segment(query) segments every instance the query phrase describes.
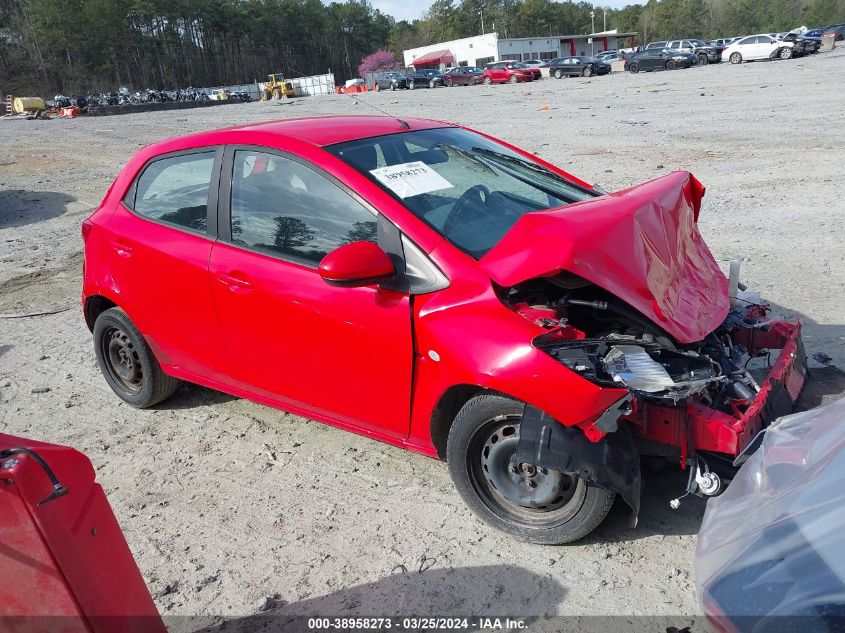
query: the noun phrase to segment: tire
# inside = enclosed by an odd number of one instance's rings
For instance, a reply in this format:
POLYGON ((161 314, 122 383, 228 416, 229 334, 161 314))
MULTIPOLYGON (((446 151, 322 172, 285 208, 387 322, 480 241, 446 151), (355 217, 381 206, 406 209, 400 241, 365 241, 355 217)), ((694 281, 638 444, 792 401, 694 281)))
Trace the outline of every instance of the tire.
POLYGON ((638 64, 634 63, 633 63, 629 65, 629 71, 633 74, 639 73, 639 69, 638 64))
POLYGON ((436 84, 434 80, 433 80, 429 82, 429 88, 432 89, 436 88, 436 84))
POLYGON ((516 447, 520 417, 523 409, 522 403, 500 395, 482 395, 469 400, 456 416, 448 437, 447 460, 450 474, 459 493, 471 510, 486 523, 520 540, 543 544, 563 544, 578 540, 590 533, 604 520, 615 498, 615 493, 589 483, 582 479, 526 464, 510 464, 510 457, 516 447), (524 505, 508 499, 506 493, 523 496, 524 505))
POLYGON ((273 100, 277 100, 281 99, 282 95, 282 93, 280 89, 274 89, 272 93, 272 98, 273 100))
POLYGON ((702 66, 705 66, 709 64, 709 60, 706 54, 702 55, 699 55, 697 59, 698 59, 698 64, 702 66))
POLYGON ((730 55, 729 60, 731 64, 740 64, 742 61, 742 57, 740 53, 736 52, 735 52, 730 55))
POLYGON ((677 66, 676 62, 673 60, 669 60, 666 62, 665 69, 668 70, 674 70, 678 67, 677 66))
POLYGON ((563 76, 563 74, 561 70, 560 69, 556 69, 554 73, 554 77, 557 79, 561 79, 563 76))
POLYGON ((381 88, 379 83, 375 83, 374 89, 376 93, 377 92, 381 91, 381 88))
POLYGON ((475 77, 471 77, 468 84, 469 86, 473 86, 477 85, 477 80, 475 77))
POLYGON ((121 308, 111 308, 101 313, 95 321, 93 335, 97 360, 106 381, 115 393, 124 401, 136 408, 148 408, 170 397, 180 384, 178 380, 164 373, 155 357, 139 331, 121 308))
POLYGON ((782 48, 779 55, 780 59, 789 59, 793 57, 793 51, 792 47, 786 47, 782 48))
POLYGON ((391 91, 395 91, 397 89, 397 85, 396 82, 391 82, 391 86, 390 89, 391 91))
POLYGON ((512 74, 509 79, 509 83, 514 84, 518 83, 519 79, 516 74, 512 74))
POLYGON ((484 77, 483 81, 485 85, 489 86, 490 85, 492 84, 492 79, 489 77, 484 77))
POLYGON ((454 85, 452 80, 453 79, 449 78, 445 81, 445 86, 450 88, 454 85))
POLYGON ((412 80, 411 80, 408 85, 408 86, 410 90, 414 90, 415 88, 415 82, 412 80))
POLYGON ((593 67, 588 66, 587 65, 582 72, 582 76, 585 77, 591 77, 593 73, 592 68, 593 67))

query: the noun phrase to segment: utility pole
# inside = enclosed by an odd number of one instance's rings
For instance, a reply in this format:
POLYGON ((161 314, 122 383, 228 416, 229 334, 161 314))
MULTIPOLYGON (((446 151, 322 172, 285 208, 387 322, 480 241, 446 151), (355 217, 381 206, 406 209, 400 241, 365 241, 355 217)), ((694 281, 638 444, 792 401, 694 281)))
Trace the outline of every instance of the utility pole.
POLYGON ((594 19, 595 15, 595 11, 591 10, 590 14, 591 20, 591 35, 590 39, 591 49, 591 57, 594 53, 594 37, 591 36, 595 33, 594 19))
POLYGON ((479 4, 480 15, 481 21, 481 25, 482 35, 485 34, 484 24, 483 11, 483 4, 479 4))
POLYGON ((607 14, 607 9, 603 7, 603 15, 604 13, 603 20, 603 31, 607 33, 607 24, 606 20, 607 14))

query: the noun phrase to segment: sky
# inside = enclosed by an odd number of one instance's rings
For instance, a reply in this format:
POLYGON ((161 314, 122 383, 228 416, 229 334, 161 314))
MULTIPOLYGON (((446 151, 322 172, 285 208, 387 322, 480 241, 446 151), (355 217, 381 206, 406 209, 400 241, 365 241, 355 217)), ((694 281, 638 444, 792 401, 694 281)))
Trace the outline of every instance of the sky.
MULTIPOLYGON (((397 20, 412 20, 421 17, 431 3, 427 0, 417 2, 405 0, 370 0, 371 4, 376 8, 389 15, 391 15, 397 20)), ((599 3, 594 3, 598 6, 616 8, 621 8, 630 4, 639 4, 634 0, 605 0, 599 3)))

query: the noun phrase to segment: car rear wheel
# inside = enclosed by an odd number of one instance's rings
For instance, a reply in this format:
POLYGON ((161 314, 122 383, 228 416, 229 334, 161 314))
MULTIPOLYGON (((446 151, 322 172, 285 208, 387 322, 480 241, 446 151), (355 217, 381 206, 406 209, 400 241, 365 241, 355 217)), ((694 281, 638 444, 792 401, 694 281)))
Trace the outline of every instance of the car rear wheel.
POLYGON ((453 81, 451 78, 447 78, 445 82, 445 86, 448 87, 453 87, 453 81))
POLYGON ((380 84, 378 83, 376 83, 375 86, 375 91, 378 92, 381 90, 380 84))
POLYGON ((581 74, 585 77, 589 77, 592 76, 593 72, 591 66, 586 66, 581 74))
POLYGON ((514 74, 510 76, 509 81, 510 83, 515 84, 519 81, 518 76, 514 74))
POLYGON ((629 72, 635 74, 639 72, 639 68, 637 63, 633 63, 629 65, 629 72))
POLYGON ((156 404, 170 397, 178 387, 179 381, 164 373, 142 335, 123 310, 119 308, 111 308, 100 314, 94 324, 93 335, 97 360, 106 381, 115 393, 128 404, 138 408, 146 408, 156 404))
POLYGON ((409 83, 408 87, 412 90, 415 89, 415 84, 414 80, 410 80, 409 83))
POLYGON ((436 88, 436 84, 434 80, 431 80, 429 83, 429 88, 432 89, 436 88))
POLYGON ((709 60, 706 54, 703 54, 698 56, 698 64, 703 66, 709 64, 709 60))
POLYGON ((518 440, 523 404, 500 395, 483 395, 471 399, 458 413, 450 430, 447 447, 447 460, 451 476, 460 495, 477 516, 487 523, 521 540, 544 544, 562 544, 577 540, 592 532, 605 518, 613 502, 615 494, 576 476, 529 464, 516 462, 514 458, 518 440))
POLYGON ((730 63, 734 64, 738 64, 742 62, 742 57, 740 53, 736 52, 735 52, 730 55, 729 59, 730 63))
POLYGON ((780 58, 783 59, 788 59, 792 58, 793 54, 793 49, 790 47, 784 47, 780 52, 780 58))
POLYGON ((477 84, 477 80, 475 77, 471 77, 469 80, 468 85, 470 86, 474 86, 477 84))
POLYGON ((554 71, 554 77, 557 79, 561 79, 563 76, 562 70, 558 69, 554 71))
POLYGON ((489 77, 485 77, 483 81, 484 81, 484 84, 489 86, 490 85, 492 84, 492 79, 489 77))
POLYGON ((675 70, 677 67, 676 62, 673 60, 668 60, 665 66, 666 70, 675 70))

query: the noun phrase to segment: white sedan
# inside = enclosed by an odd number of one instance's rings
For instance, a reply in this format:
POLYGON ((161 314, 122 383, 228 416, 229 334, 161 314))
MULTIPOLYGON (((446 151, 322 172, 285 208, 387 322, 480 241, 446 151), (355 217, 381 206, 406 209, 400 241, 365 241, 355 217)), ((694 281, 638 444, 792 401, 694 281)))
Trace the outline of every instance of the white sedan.
POLYGON ((760 34, 741 38, 729 45, 722 53, 722 60, 728 60, 733 64, 738 64, 747 61, 781 58, 788 59, 792 57, 794 43, 790 42, 780 41, 766 34, 760 34))

